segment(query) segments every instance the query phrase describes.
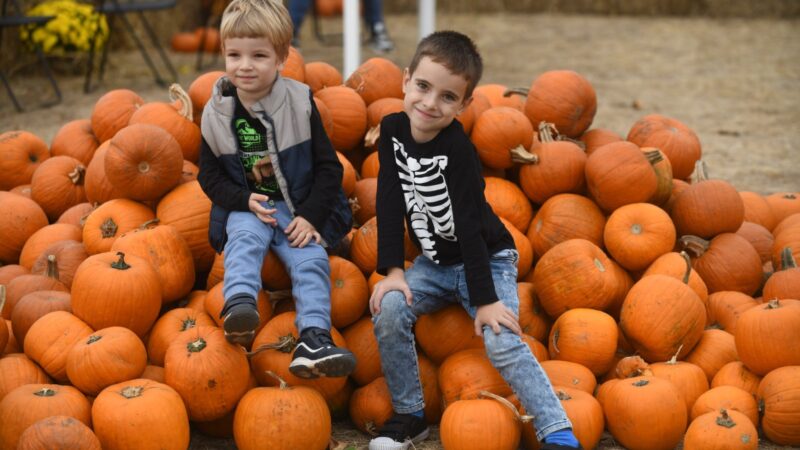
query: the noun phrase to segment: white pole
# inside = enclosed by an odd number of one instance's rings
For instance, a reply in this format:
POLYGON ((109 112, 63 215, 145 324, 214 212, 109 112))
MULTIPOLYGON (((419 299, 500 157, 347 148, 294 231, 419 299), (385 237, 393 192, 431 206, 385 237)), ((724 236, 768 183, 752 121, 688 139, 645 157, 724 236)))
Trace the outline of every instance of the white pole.
POLYGON ((435 24, 436 2, 435 0, 418 0, 418 20, 419 38, 420 40, 435 31, 435 24))
POLYGON ((360 64, 360 33, 360 24, 359 13, 360 9, 359 0, 344 0, 343 9, 343 75, 345 80, 357 69, 360 64))

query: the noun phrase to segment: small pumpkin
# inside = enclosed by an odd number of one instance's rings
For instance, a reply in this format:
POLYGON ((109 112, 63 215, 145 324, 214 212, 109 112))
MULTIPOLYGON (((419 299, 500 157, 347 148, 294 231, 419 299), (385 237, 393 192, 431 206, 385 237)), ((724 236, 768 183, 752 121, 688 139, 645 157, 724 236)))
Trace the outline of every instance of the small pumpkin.
POLYGON ((707 285, 709 293, 725 290, 739 291, 748 295, 753 295, 761 285, 763 280, 761 262, 757 252, 746 239, 734 233, 721 233, 709 241, 704 240, 696 236, 684 236, 680 238, 680 242, 687 251, 693 255, 692 265, 707 285))
POLYGON ((367 106, 379 99, 389 97, 403 99, 403 71, 393 62, 386 58, 378 57, 374 57, 365 61, 345 80, 344 85, 352 89, 361 96, 367 106))
POLYGON ((155 217, 152 209, 139 202, 123 198, 109 200, 102 204, 90 213, 86 218, 82 232, 82 239, 86 252, 91 255, 110 251, 115 240, 124 234, 152 221, 155 217))
POLYGON ((597 108, 597 100, 595 90, 587 79, 578 73, 570 70, 550 70, 539 75, 532 83, 528 91, 525 106, 525 113, 533 126, 538 127, 541 122, 553 123, 560 133, 568 137, 576 139, 582 135, 590 126, 594 118, 597 108))
POLYGON ((669 159, 675 178, 685 179, 690 176, 702 154, 701 144, 695 132, 677 119, 672 118, 658 114, 650 114, 639 119, 630 129, 626 139, 642 147, 655 147, 660 149, 669 159))
POLYGON ((312 61, 305 64, 305 83, 311 88, 312 94, 326 87, 333 86, 337 86, 343 84, 343 79, 342 75, 336 67, 324 61, 312 61))
POLYGON ((526 234, 531 243, 536 259, 541 258, 550 248, 564 241, 575 238, 579 238, 587 240, 599 247, 603 247, 603 237, 606 218, 598 206, 590 199, 580 195, 567 193, 555 195, 544 202, 533 217, 526 234))
POLYGON ((618 339, 618 328, 613 318, 605 312, 583 308, 576 308, 565 312, 553 323, 548 340, 548 347, 550 358, 575 362, 581 364, 589 369, 596 375, 604 374, 612 367, 618 339))
POLYGON ((762 378, 752 372, 740 361, 731 361, 720 368, 715 375, 711 382, 710 387, 715 388, 721 386, 732 386, 737 387, 749 393, 755 397, 757 393, 759 384, 762 378))
POLYGON ((205 326, 216 326, 216 322, 204 311, 195 310, 187 307, 171 309, 159 317, 149 334, 147 342, 147 355, 150 362, 156 365, 163 366, 165 355, 170 344, 181 334, 196 327, 205 326))
POLYGON ((100 143, 110 140, 117 132, 127 126, 130 118, 137 109, 146 103, 141 96, 129 89, 114 89, 102 95, 97 101, 92 110, 91 119, 92 130, 100 143))
POLYGON ((587 158, 585 166, 586 185, 592 198, 605 212, 610 212, 626 204, 648 202, 658 190, 658 177, 650 162, 638 146, 628 141, 620 141, 607 144, 597 149, 587 158))
POLYGON ((281 71, 281 76, 293 79, 302 83, 305 83, 305 61, 298 49, 290 46, 284 62, 283 68, 281 71))
POLYGON ((735 345, 739 358, 753 373, 763 376, 775 369, 785 366, 800 365, 800 348, 794 344, 800 337, 800 300, 773 300, 750 309, 741 314, 737 323, 734 335, 735 339, 735 345))
POLYGON ((329 258, 331 291, 330 295, 331 317, 332 325, 338 329, 342 329, 355 322, 367 312, 369 294, 366 277, 354 263, 342 257, 331 255, 329 258))
POLYGON ((42 163, 36 170, 31 179, 31 198, 39 204, 45 212, 51 222, 56 221, 60 215, 70 207, 87 201, 84 185, 84 178, 86 167, 78 160, 69 156, 53 156, 42 163))
POLYGON ((756 428, 745 416, 737 411, 723 408, 716 412, 709 412, 698 417, 690 423, 684 438, 684 449, 689 450, 754 450, 758 448, 758 436, 756 428))
POLYGON ((0 162, 0 191, 9 190, 17 186, 30 183, 33 174, 42 162, 50 157, 50 151, 46 143, 33 133, 26 131, 9 131, 0 134, 0 154, 4 155, 0 162))
POLYGON ((136 124, 150 124, 160 127, 174 137, 180 148, 183 160, 187 160, 194 163, 198 162, 201 143, 201 134, 199 126, 195 123, 193 117, 194 111, 190 96, 179 84, 173 83, 169 88, 169 97, 172 103, 162 102, 150 102, 145 104, 132 115, 129 121, 129 126, 136 124))
POLYGON ((4 374, 0 379, 0 403, 6 395, 17 387, 29 384, 43 384, 50 383, 51 379, 43 369, 23 353, 11 353, 0 358, 0 373, 4 374))
POLYGON ((643 270, 659 257, 671 251, 675 245, 676 233, 675 228, 668 214, 658 207, 648 203, 633 203, 618 208, 608 217, 604 230, 604 241, 606 248, 612 257, 624 268, 633 271, 643 270))
POLYGON ((335 149, 346 154, 360 145, 367 130, 367 106, 363 98, 352 88, 345 86, 332 86, 321 89, 315 93, 327 106, 333 119, 333 127, 334 131, 331 137, 331 141, 335 149))
POLYGON ((385 378, 381 376, 377 378, 365 385, 356 389, 351 396, 349 407, 349 414, 351 420, 359 430, 372 436, 378 436, 378 430, 393 416, 392 398, 385 378))
POLYGON ((765 435, 771 441, 780 445, 800 446, 800 414, 796 406, 800 398, 800 366, 796 365, 781 367, 771 371, 764 377, 759 385, 757 397, 759 402, 762 406, 763 416, 761 424, 765 435))
POLYGON ((87 425, 72 417, 61 415, 56 415, 44 418, 32 424, 24 430, 19 439, 18 450, 33 450, 65 448, 88 450, 101 450, 100 441, 87 425))
MULTIPOLYGON (((482 397, 458 401, 448 407, 444 412, 440 426, 440 437, 444 448, 460 449, 465 448, 472 448, 506 450, 513 450, 518 448, 521 437, 521 424, 523 420, 515 407, 501 396, 493 395, 487 398, 492 393, 484 393, 482 397), (490 429, 496 431, 491 433, 485 432, 490 429)), ((532 418, 527 416, 523 422, 529 422, 532 418)))
POLYGON ((459 305, 449 305, 437 311, 419 317, 414 329, 416 340, 425 355, 436 364, 441 364, 451 355, 470 348, 483 348, 484 344, 482 339, 474 334, 474 328, 473 321, 465 310, 459 305))
POLYGON ((676 197, 670 213, 679 235, 694 235, 707 239, 726 232, 734 233, 740 227, 744 219, 744 204, 736 189, 728 182, 721 180, 713 180, 708 178, 703 161, 698 161, 695 171, 693 183, 676 197))
POLYGON ((513 167, 516 161, 513 155, 517 152, 527 153, 526 149, 530 148, 533 142, 533 127, 526 117, 520 110, 504 106, 496 106, 487 110, 476 119, 470 134, 470 138, 475 146, 478 155, 483 165, 498 169, 507 169, 513 167))
POLYGON ((95 151, 100 144, 92 129, 90 119, 77 119, 68 122, 59 128, 52 140, 50 148, 51 155, 56 156, 62 155, 66 156, 70 156, 78 160, 87 167, 95 151))
POLYGON ((136 378, 141 375, 147 364, 147 355, 144 345, 138 336, 130 330, 122 327, 114 326, 95 331, 88 337, 77 342, 68 352, 66 364, 67 376, 72 384, 86 394, 95 396, 106 387, 119 382, 136 378))
POLYGON ((732 386, 721 386, 710 389, 700 396, 692 407, 690 417, 692 421, 698 417, 709 412, 719 411, 722 407, 729 410, 736 410, 744 415, 752 425, 758 426, 759 420, 759 409, 755 397, 740 388, 732 386))

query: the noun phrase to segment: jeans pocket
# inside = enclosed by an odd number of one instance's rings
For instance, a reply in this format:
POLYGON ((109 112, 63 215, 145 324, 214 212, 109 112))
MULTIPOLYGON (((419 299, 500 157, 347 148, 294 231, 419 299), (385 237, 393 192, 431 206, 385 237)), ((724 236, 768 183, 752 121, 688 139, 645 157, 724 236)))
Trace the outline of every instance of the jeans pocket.
POLYGON ((517 265, 519 258, 519 254, 517 250, 513 249, 505 249, 497 252, 492 255, 492 260, 509 262, 515 266, 517 265))

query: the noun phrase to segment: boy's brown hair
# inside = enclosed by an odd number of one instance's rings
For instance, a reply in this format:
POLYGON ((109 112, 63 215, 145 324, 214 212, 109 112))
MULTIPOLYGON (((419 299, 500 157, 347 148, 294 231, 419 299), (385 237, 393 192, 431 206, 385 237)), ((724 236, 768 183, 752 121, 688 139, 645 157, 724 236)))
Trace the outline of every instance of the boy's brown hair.
POLYGON ((226 39, 233 38, 266 38, 273 46, 279 58, 285 59, 288 55, 293 35, 293 25, 289 13, 281 1, 275 0, 232 0, 224 11, 220 27, 220 36, 223 48, 226 39))
POLYGON ((413 74, 423 57, 430 57, 432 61, 443 65, 453 74, 463 76, 467 82, 467 87, 464 99, 470 98, 482 75, 483 66, 481 57, 474 42, 464 34, 454 31, 437 31, 427 36, 420 41, 408 69, 409 74, 413 74))

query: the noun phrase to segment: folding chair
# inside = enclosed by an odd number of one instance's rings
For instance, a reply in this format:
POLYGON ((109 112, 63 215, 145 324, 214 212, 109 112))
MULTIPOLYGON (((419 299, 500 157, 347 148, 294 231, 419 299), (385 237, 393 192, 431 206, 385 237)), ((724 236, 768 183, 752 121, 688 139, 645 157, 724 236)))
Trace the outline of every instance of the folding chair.
MULTIPOLYGON (((41 26, 52 20, 55 16, 25 16, 17 0, 3 0, 2 7, 2 16, 0 16, 0 49, 2 45, 3 30, 8 27, 18 27, 30 24, 41 26)), ((41 105, 45 106, 51 106, 61 101, 61 93, 59 88, 44 54, 40 46, 37 45, 35 49, 37 58, 55 93, 55 99, 46 102, 41 105)), ((2 64, 0 64, 0 79, 4 85, 7 92, 17 111, 20 112, 24 110, 22 105, 14 93, 2 64)))
MULTIPOLYGON (((223 12, 230 0, 202 0, 201 5, 201 23, 203 27, 200 37, 200 41, 197 52, 196 66, 196 70, 200 71, 204 69, 203 58, 205 51, 206 41, 208 37, 206 31, 207 27, 219 27, 223 12)), ((216 63, 219 53, 215 51, 212 57, 212 64, 216 63)))
POLYGON ((318 5, 316 1, 312 1, 311 13, 313 25, 313 30, 315 38, 322 44, 328 46, 333 46, 342 45, 343 37, 343 33, 329 33, 327 34, 322 31, 321 16, 318 5))
MULTIPOLYGON (((176 7, 176 0, 95 0, 95 10, 106 15, 109 29, 109 42, 113 32, 115 19, 119 17, 126 31, 133 40, 151 71, 157 84, 165 87, 178 79, 177 73, 159 41, 155 32, 144 14, 145 11, 165 10, 176 7), (135 13, 163 64, 171 77, 170 79, 165 79, 155 64, 143 42, 136 32, 127 16, 128 13, 135 13)), ((83 90, 88 93, 92 90, 91 81, 95 67, 94 58, 97 34, 93 37, 89 58, 88 67, 83 90)), ((98 81, 102 80, 108 55, 108 41, 103 49, 97 75, 98 81)))

